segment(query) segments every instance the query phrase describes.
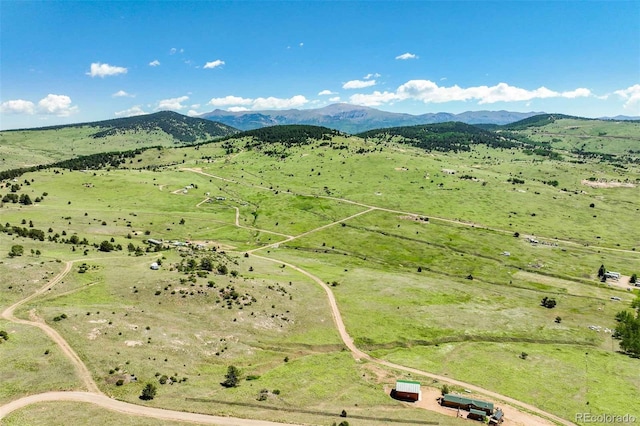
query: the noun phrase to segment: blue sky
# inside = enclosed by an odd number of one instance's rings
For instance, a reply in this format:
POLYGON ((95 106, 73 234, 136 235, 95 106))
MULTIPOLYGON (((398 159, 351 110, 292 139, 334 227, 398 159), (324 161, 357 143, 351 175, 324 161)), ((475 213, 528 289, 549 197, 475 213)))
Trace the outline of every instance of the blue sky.
POLYGON ((169 109, 192 116, 215 109, 246 110, 323 107, 337 101, 365 105, 388 111, 413 113, 495 110, 557 112, 590 117, 640 114, 640 1, 617 2, 467 1, 448 2, 408 1, 245 1, 149 2, 51 1, 37 2, 4 0, 0 1, 0 128, 5 129, 101 120, 169 109))

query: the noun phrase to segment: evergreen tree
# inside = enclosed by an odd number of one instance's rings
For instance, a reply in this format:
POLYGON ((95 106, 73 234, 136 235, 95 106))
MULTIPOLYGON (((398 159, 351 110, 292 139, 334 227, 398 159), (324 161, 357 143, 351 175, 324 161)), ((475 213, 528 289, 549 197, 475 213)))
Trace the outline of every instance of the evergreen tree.
POLYGON ((240 370, 234 366, 229 366, 227 372, 225 376, 225 380, 221 384, 225 387, 237 387, 239 383, 241 374, 240 370))
POLYGON ((155 395, 156 395, 157 389, 155 385, 151 383, 147 383, 141 394, 140 399, 145 400, 150 400, 154 399, 155 395))

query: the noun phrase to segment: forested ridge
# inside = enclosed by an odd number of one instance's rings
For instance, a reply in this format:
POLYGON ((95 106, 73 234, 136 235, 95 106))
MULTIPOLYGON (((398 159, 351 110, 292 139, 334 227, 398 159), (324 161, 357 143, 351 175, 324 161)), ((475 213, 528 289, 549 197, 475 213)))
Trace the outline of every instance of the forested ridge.
POLYGON ((90 135, 94 138, 102 138, 128 132, 150 133, 156 131, 161 131, 174 137, 177 141, 185 143, 194 143, 199 141, 231 135, 239 131, 234 128, 215 121, 185 116, 171 111, 162 111, 156 113, 124 118, 120 118, 88 123, 83 123, 45 127, 34 129, 21 129, 25 130, 57 130, 65 128, 96 127, 96 132, 90 135))
POLYGON ((367 139, 390 140, 394 138, 400 138, 400 142, 406 143, 426 150, 445 151, 469 151, 472 144, 484 144, 491 147, 500 148, 508 148, 519 146, 518 143, 503 136, 490 131, 484 130, 478 127, 460 122, 448 122, 444 123, 387 128, 368 131, 355 135, 367 139))

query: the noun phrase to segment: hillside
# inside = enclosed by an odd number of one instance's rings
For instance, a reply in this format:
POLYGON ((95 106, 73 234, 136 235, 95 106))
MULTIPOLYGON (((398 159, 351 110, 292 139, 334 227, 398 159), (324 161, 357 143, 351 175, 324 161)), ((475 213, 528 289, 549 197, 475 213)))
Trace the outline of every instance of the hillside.
POLYGON ((427 150, 448 151, 469 151, 471 145, 482 144, 492 147, 500 147, 507 148, 517 146, 517 143, 491 131, 484 130, 478 127, 459 122, 447 122, 438 124, 398 127, 374 130, 357 134, 362 138, 387 141, 395 141, 408 144, 427 150))
POLYGON ((270 110, 234 112, 217 109, 208 113, 203 114, 199 117, 217 121, 242 130, 250 130, 268 126, 292 124, 301 124, 323 126, 354 134, 378 128, 394 127, 457 121, 472 124, 484 123, 505 124, 520 120, 540 113, 533 112, 527 113, 522 113, 503 111, 471 111, 458 114, 440 112, 417 115, 402 113, 386 112, 373 108, 342 103, 337 103, 322 108, 310 109, 270 110))
POLYGON ((226 125, 198 118, 189 117, 170 111, 164 111, 146 115, 87 123, 16 130, 0 131, 0 170, 35 166, 70 159, 75 157, 117 151, 125 151, 153 146, 164 146, 187 145, 214 139, 237 133, 237 130, 226 125))
POLYGON ((0 344, 8 356, 0 371, 6 383, 0 390, 0 404, 44 391, 94 387, 117 400, 148 405, 138 397, 148 382, 157 386, 156 407, 236 416, 303 424, 325 424, 344 409, 361 425, 416 424, 415 420, 453 426, 466 422, 429 410, 416 410, 389 397, 395 379, 417 380, 439 395, 442 384, 459 379, 458 392, 468 389, 479 400, 489 396, 478 387, 536 406, 571 422, 587 400, 593 413, 623 412, 639 399, 638 360, 624 353, 623 339, 612 338, 617 312, 630 308, 635 296, 630 280, 640 269, 637 211, 640 165, 587 157, 554 148, 583 133, 585 145, 611 135, 610 141, 640 151, 640 142, 623 134, 638 135, 636 124, 564 119, 512 133, 535 140, 540 149, 460 122, 384 129, 360 138, 317 126, 273 126, 194 146, 171 146, 83 158, 1 179, 0 258, 0 311, 8 312, 0 325, 10 338, 0 344), (26 322, 53 329, 82 357, 69 359, 48 336, 26 322), (243 378, 235 388, 222 387, 229 365, 240 369, 243 378), (603 283, 598 276, 600 265, 622 276, 603 283))

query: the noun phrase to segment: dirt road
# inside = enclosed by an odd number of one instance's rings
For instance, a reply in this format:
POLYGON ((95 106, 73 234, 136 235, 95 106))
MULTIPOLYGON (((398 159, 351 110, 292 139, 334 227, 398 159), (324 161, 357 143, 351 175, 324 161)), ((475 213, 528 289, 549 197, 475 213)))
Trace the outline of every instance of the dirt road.
POLYGON ((35 403, 62 401, 80 402, 93 404, 103 408, 125 414, 152 418, 162 420, 180 421, 201 424, 227 426, 282 426, 282 423, 266 421, 207 415, 156 408, 132 404, 110 398, 102 394, 83 392, 49 392, 29 396, 13 401, 0 407, 0 420, 14 411, 35 403))
MULTIPOLYGON (((319 278, 315 276, 307 271, 292 264, 276 259, 261 256, 254 254, 252 256, 265 260, 285 265, 310 278, 324 289, 327 296, 333 317, 335 323, 341 338, 356 360, 365 360, 394 369, 409 372, 413 374, 434 379, 443 382, 459 386, 504 402, 510 404, 512 410, 527 414, 517 408, 522 408, 538 415, 544 418, 550 419, 557 423, 569 426, 575 425, 573 423, 526 403, 472 384, 413 368, 404 366, 370 356, 356 347, 347 331, 343 321, 334 296, 329 286, 319 278)), ((536 424, 552 424, 541 419, 536 419, 536 424)))

